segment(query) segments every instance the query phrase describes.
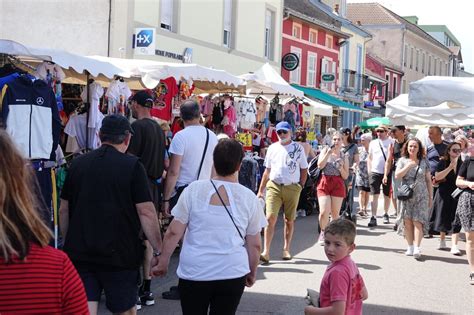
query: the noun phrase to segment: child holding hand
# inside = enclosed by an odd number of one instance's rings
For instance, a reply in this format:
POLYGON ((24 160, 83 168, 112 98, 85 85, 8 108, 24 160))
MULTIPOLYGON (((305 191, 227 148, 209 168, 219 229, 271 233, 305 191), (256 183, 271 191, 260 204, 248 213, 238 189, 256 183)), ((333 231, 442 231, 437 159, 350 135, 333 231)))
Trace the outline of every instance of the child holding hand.
POLYGON ((331 222, 325 229, 325 236, 324 247, 325 253, 331 263, 327 268, 322 280, 320 288, 319 307, 309 306, 305 307, 305 315, 320 314, 362 314, 362 302, 368 298, 368 293, 363 280, 356 265, 350 256, 355 247, 356 227, 352 222, 344 218, 340 218, 331 222))

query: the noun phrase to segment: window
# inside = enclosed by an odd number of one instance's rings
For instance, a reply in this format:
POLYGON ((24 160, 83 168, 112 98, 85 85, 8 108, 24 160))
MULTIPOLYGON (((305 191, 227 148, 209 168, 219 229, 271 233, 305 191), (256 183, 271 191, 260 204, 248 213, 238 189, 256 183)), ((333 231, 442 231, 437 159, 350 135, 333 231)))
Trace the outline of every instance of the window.
POLYGON ((328 48, 332 49, 333 47, 333 37, 329 35, 326 35, 325 46, 328 48))
POLYGON ((448 63, 445 63, 446 72, 446 76, 449 76, 450 75, 449 70, 449 68, 448 63))
POLYGON ((296 69, 290 72, 290 83, 300 84, 301 80, 301 66, 302 62, 301 55, 301 49, 295 47, 291 47, 291 53, 293 53, 297 55, 300 61, 300 63, 296 69))
POLYGON ((417 48, 416 52, 416 56, 415 71, 419 72, 418 71, 419 65, 419 51, 417 48))
POLYGON ((398 97, 397 92, 397 78, 395 75, 393 78, 393 97, 394 99, 397 95, 398 97))
POLYGON ((230 48, 231 46, 231 39, 232 19, 232 0, 224 0, 224 14, 223 41, 223 45, 230 48))
POLYGON ((410 69, 413 69, 414 51, 414 49, 415 48, 411 47, 410 54, 410 69))
POLYGON ((161 23, 160 21, 161 28, 169 31, 173 31, 173 25, 174 5, 174 1, 172 0, 161 0, 161 9, 160 7, 161 13, 161 23))
POLYGON ((309 37, 309 41, 312 43, 316 44, 317 42, 317 35, 318 35, 317 31, 311 30, 310 29, 309 37))
POLYGON ((401 92, 406 93, 408 92, 407 89, 406 85, 406 81, 404 78, 402 81, 402 87, 403 91, 401 92))
POLYGON ((422 65, 421 72, 424 73, 425 73, 425 53, 423 53, 422 56, 422 65))
POLYGON ((408 50, 408 45, 405 45, 404 54, 404 59, 403 57, 404 62, 403 63, 405 67, 407 66, 408 50))
POLYGON ((313 53, 309 52, 308 53, 307 72, 307 86, 311 87, 315 87, 316 83, 316 71, 317 59, 317 55, 313 53))
POLYGON ((266 9, 265 22, 265 41, 264 54, 265 58, 272 60, 274 59, 274 25, 275 13, 270 10, 266 9))
POLYGON ((301 30, 302 28, 300 24, 293 23, 292 34, 292 36, 296 38, 301 39, 301 30))
POLYGON ((431 64, 432 58, 430 54, 428 61, 428 72, 427 70, 428 75, 431 75, 431 64))

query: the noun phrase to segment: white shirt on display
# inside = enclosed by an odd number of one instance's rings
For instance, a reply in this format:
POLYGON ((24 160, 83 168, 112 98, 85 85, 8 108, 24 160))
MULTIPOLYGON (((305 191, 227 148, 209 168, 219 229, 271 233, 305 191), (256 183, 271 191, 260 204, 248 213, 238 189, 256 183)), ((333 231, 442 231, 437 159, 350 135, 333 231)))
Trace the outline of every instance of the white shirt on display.
POLYGON ((369 155, 371 155, 371 169, 369 172, 381 174, 384 174, 384 169, 386 158, 388 155, 388 149, 390 145, 394 143, 394 139, 388 138, 385 140, 375 139, 370 142, 369 147, 369 155), (383 148, 383 153, 381 148, 381 147, 383 148), (385 158, 384 156, 385 153, 385 158))
MULTIPOLYGON (((197 179, 200 164, 206 141, 206 129, 202 126, 196 126, 189 126, 177 133, 172 140, 169 151, 169 153, 182 156, 180 172, 176 185, 178 187, 190 184, 197 179)), ((213 165, 213 152, 218 140, 216 135, 209 129, 209 141, 199 179, 210 179, 213 165)))
POLYGON ((299 144, 295 142, 292 142, 287 145, 283 145, 279 142, 274 142, 268 149, 264 164, 265 167, 271 169, 270 174, 270 180, 271 180, 279 184, 287 185, 297 183, 300 181, 300 169, 306 169, 308 166, 307 159, 303 147, 299 144))
MULTIPOLYGON (((178 278, 196 281, 210 281, 240 278, 250 272, 247 250, 244 246, 244 242, 223 205, 210 205, 210 200, 215 191, 210 180, 193 181, 182 193, 177 204, 172 210, 172 214, 175 220, 188 225, 184 238, 177 271, 178 278)), ((217 189, 223 185, 228 196, 230 206, 227 207, 236 225, 243 237, 247 235, 257 235, 267 224, 264 212, 256 196, 252 191, 238 183, 232 183, 213 179, 217 189)))

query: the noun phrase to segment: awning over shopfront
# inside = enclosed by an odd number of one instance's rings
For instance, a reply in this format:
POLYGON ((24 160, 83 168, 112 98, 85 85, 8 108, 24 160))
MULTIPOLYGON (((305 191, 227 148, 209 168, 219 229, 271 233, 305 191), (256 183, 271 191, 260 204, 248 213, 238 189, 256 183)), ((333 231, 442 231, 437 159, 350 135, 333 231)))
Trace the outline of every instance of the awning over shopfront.
POLYGON ((333 106, 337 107, 342 110, 362 112, 366 111, 351 104, 340 100, 318 89, 303 87, 298 85, 292 84, 292 86, 301 91, 307 96, 318 100, 326 103, 333 106))

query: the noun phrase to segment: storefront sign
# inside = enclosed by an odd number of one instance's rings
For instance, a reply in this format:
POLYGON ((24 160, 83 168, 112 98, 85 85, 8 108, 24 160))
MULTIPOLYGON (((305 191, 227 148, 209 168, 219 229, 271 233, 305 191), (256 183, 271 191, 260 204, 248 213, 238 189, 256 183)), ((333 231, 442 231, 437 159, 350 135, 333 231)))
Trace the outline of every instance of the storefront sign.
POLYGON ((374 102, 372 101, 365 101, 364 103, 364 107, 374 107, 374 102))
POLYGON ((334 82, 336 78, 335 75, 336 74, 328 73, 322 73, 321 77, 321 81, 325 83, 330 83, 334 82))
POLYGON ((249 133, 238 133, 237 135, 236 133, 235 139, 241 143, 245 147, 252 147, 252 135, 249 133))
POLYGON ((193 49, 191 48, 185 48, 183 54, 180 54, 166 51, 157 49, 155 51, 155 55, 173 59, 182 61, 184 63, 192 63, 192 59, 193 49))
POLYGON ((135 31, 133 35, 132 47, 136 55, 155 55, 155 28, 135 28, 135 31))
POLYGON ((299 65, 299 58, 296 54, 292 53, 288 53, 284 55, 282 59, 282 66, 285 70, 290 71, 296 70, 299 65))

